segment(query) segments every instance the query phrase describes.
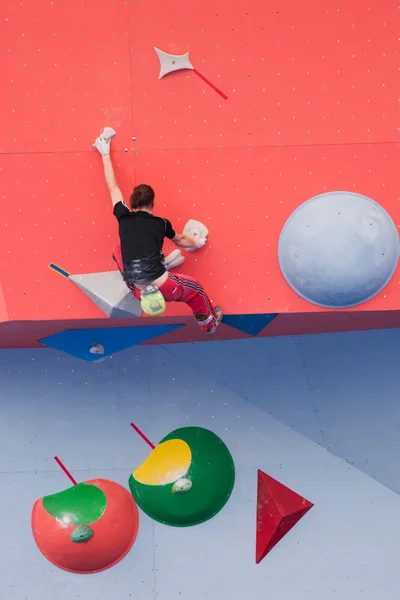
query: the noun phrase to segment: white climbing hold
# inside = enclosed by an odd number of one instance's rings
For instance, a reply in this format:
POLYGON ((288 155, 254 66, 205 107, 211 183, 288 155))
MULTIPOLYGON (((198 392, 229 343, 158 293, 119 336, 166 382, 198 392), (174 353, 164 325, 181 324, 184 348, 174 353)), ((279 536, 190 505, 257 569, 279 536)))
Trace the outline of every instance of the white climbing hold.
POLYGON ((169 255, 165 257, 163 263, 166 269, 170 270, 177 267, 181 265, 185 260, 184 256, 182 254, 181 250, 177 249, 173 251, 169 254, 169 255))
MULTIPOLYGON (((183 230, 183 234, 193 239, 199 243, 201 238, 207 238, 209 231, 206 226, 202 223, 196 220, 190 219, 186 224, 183 230)), ((192 252, 196 250, 196 248, 187 249, 188 252, 192 252)))
POLYGON ((101 135, 107 142, 111 141, 114 136, 115 138, 116 132, 113 128, 106 126, 108 127, 105 127, 101 135))
POLYGON ((180 55, 169 54, 163 51, 156 47, 154 49, 157 54, 160 61, 160 70, 159 79, 163 78, 167 74, 180 70, 187 69, 193 70, 194 68, 189 59, 189 53, 184 54, 180 55))
POLYGON ((101 272, 77 275, 70 275, 69 280, 71 281, 110 318, 129 318, 140 317, 142 313, 140 302, 134 297, 126 285, 122 277, 120 272, 116 270, 117 271, 101 272))
POLYGON ((104 355, 105 353, 105 349, 103 345, 99 343, 95 343, 97 344, 93 344, 89 349, 90 353, 96 355, 104 355))
POLYGON ((171 490, 173 494, 178 493, 184 493, 191 490, 192 486, 192 482, 190 479, 183 477, 176 481, 173 485, 171 490))

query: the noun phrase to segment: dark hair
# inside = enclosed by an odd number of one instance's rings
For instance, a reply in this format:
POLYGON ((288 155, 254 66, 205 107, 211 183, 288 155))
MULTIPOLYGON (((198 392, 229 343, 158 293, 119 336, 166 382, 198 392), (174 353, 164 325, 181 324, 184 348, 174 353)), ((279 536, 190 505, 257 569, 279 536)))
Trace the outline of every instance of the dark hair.
POLYGON ((154 191, 152 187, 146 184, 140 184, 134 188, 132 193, 130 197, 130 205, 133 210, 144 208, 153 208, 154 204, 154 191))

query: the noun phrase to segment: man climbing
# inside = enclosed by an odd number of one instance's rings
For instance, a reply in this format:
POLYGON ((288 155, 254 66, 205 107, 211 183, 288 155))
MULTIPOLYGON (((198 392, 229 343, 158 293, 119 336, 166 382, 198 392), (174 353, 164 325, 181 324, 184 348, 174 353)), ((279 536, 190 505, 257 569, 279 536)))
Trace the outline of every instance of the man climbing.
POLYGON ((117 184, 110 155, 111 138, 102 135, 96 139, 94 146, 102 156, 105 178, 111 197, 113 212, 119 223, 120 256, 113 255, 127 285, 137 299, 141 301, 141 294, 150 285, 156 286, 166 302, 184 302, 189 306, 202 330, 210 336, 214 333, 223 315, 222 310, 213 306, 201 284, 193 278, 180 274, 173 274, 167 271, 162 261, 162 249, 165 236, 180 248, 198 248, 204 246, 206 240, 202 237, 198 242, 187 236, 175 232, 170 221, 153 215, 154 201, 154 190, 148 185, 142 184, 135 187, 130 197, 130 210, 126 205, 121 191, 117 184))

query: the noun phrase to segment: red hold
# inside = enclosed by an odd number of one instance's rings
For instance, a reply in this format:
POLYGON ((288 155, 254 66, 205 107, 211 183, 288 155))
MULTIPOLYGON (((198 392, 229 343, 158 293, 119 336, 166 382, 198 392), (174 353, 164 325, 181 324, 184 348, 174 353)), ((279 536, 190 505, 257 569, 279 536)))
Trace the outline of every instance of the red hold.
POLYGON ((268 553, 296 524, 310 509, 313 505, 312 503, 260 470, 258 470, 257 511, 256 552, 256 563, 258 564, 268 553))

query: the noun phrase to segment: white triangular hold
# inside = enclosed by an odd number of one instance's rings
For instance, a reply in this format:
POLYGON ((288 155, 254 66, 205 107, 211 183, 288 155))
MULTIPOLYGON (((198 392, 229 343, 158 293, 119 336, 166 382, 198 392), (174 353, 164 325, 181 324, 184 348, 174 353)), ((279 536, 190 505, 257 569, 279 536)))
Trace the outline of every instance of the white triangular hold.
MULTIPOLYGON (((202 223, 196 220, 190 219, 186 224, 183 230, 183 234, 197 241, 201 238, 207 238, 209 231, 206 226, 202 223)), ((195 248, 186 249, 188 252, 192 252, 196 250, 195 248)))
POLYGON ((69 279, 102 310, 105 314, 111 318, 125 318, 140 317, 142 314, 141 303, 135 298, 127 287, 119 271, 111 271, 76 275, 70 275, 69 279))
POLYGON ((194 68, 189 59, 189 53, 184 54, 180 55, 169 54, 163 51, 156 47, 153 48, 157 54, 160 61, 160 70, 159 79, 170 73, 180 70, 184 69, 188 69, 193 70, 194 68))
POLYGON ((182 254, 181 250, 177 249, 172 251, 169 255, 165 257, 163 263, 165 267, 168 271, 181 265, 185 260, 184 256, 182 254))

